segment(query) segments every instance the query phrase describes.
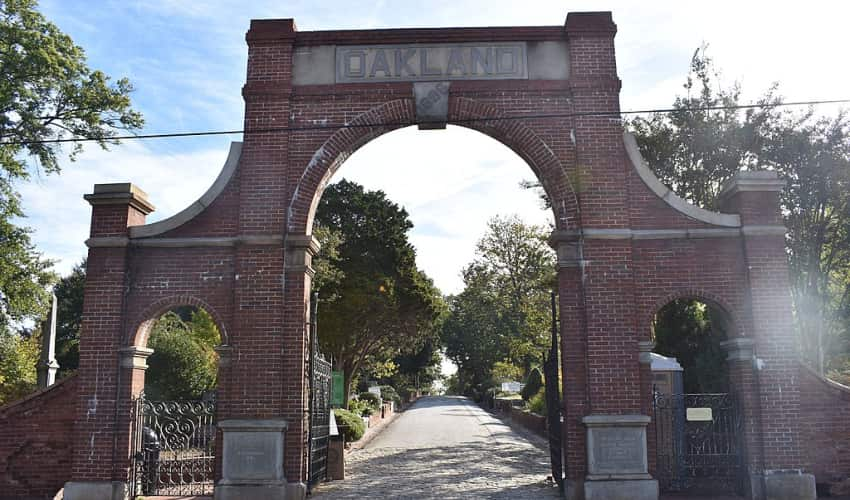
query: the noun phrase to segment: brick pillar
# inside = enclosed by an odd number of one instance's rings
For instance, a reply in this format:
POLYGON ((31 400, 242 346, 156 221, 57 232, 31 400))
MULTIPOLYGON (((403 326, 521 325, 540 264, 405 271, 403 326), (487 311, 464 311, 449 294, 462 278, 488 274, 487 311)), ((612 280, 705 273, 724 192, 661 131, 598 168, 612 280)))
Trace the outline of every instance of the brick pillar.
POLYGON ((774 172, 766 171, 740 172, 723 186, 720 197, 721 210, 740 213, 744 256, 749 274, 749 295, 753 324, 752 338, 758 368, 754 381, 759 389, 760 432, 763 466, 764 498, 815 498, 814 476, 807 473, 801 440, 800 393, 798 382, 799 353, 792 327, 793 322, 787 259, 784 242, 785 229, 782 222, 778 195, 785 184, 774 172), (793 496, 787 496, 789 491, 794 492, 793 496))
POLYGON ((558 257, 559 311, 561 341, 562 383, 564 426, 562 430, 565 462, 566 486, 568 498, 581 488, 587 471, 586 456, 586 431, 581 419, 588 414, 587 403, 587 375, 585 325, 582 292, 582 274, 580 252, 577 240, 562 232, 554 232, 549 243, 556 249, 558 257))
POLYGON ((89 248, 81 330, 79 370, 79 395, 74 433, 74 451, 71 481, 65 484, 65 500, 92 500, 123 499, 127 492, 130 478, 129 455, 130 418, 127 413, 133 388, 139 378, 135 370, 122 368, 120 351, 125 345, 124 302, 125 298, 128 250, 128 227, 145 223, 145 216, 153 210, 144 192, 131 184, 95 184, 93 193, 84 197, 92 206, 90 239, 86 242, 89 248))
MULTIPOLYGON (((658 499, 658 484, 648 473, 646 431, 649 417, 643 414, 638 342, 634 321, 635 313, 634 284, 631 241, 627 239, 584 240, 579 237, 581 252, 581 281, 585 313, 584 338, 587 400, 583 420, 586 430, 587 469, 583 489, 585 500, 608 498, 658 499)), ((581 213, 580 230, 603 229, 613 232, 629 229, 626 159, 622 136, 622 125, 618 118, 620 81, 617 73, 614 46, 616 27, 609 12, 569 13, 565 25, 570 57, 569 83, 575 116, 572 133, 575 139, 576 171, 568 173, 575 180, 581 213), (610 116, 595 114, 600 112, 611 112, 610 116)))
POLYGON ((753 349, 754 343, 752 339, 743 337, 721 342, 722 349, 726 350, 731 392, 735 395, 738 401, 742 427, 741 444, 743 448, 743 463, 746 475, 746 489, 749 497, 759 498, 762 487, 762 474, 763 468, 761 438, 761 420, 759 400, 759 388, 755 377, 753 349))

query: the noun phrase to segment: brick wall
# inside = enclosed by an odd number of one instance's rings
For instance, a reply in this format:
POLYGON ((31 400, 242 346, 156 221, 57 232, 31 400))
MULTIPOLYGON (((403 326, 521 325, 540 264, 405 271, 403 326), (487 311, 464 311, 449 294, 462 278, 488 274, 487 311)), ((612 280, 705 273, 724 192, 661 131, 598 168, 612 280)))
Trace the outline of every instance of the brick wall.
POLYGON ((73 375, 64 379, 47 389, 39 391, 24 399, 0 408, 0 499, 52 499, 70 475, 71 468, 73 427, 79 380, 73 375))
POLYGON ((818 483, 835 483, 850 477, 850 388, 821 378, 815 372, 801 365, 800 370, 800 388, 802 435, 804 446, 804 454, 818 483))

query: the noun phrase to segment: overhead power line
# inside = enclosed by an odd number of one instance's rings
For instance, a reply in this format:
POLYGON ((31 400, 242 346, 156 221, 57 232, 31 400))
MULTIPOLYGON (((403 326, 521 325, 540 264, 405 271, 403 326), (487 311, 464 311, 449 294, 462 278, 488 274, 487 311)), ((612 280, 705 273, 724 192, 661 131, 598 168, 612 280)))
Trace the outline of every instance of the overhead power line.
MULTIPOLYGON (((18 145, 126 140, 192 137, 242 134, 247 133, 257 134, 352 128, 401 127, 429 123, 417 121, 401 121, 399 122, 350 123, 291 126, 235 130, 183 132, 123 135, 101 138, 80 137, 22 141, 0 141, 0 145, 18 145)), ((664 108, 618 111, 596 111, 569 113, 530 114, 507 116, 494 116, 452 120, 450 124, 464 124, 500 121, 589 117, 620 117, 628 115, 670 113, 675 112, 692 111, 741 110, 747 109, 836 104, 849 104, 850 99, 836 99, 834 100, 820 100, 734 105, 711 106, 687 108, 664 108)))

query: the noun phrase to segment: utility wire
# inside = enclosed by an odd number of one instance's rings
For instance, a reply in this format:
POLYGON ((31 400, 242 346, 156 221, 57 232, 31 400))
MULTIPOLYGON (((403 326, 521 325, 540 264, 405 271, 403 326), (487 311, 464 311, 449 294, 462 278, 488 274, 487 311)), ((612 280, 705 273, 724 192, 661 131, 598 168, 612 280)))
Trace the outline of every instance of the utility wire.
MULTIPOLYGON (((413 121, 327 124, 299 126, 291 126, 233 130, 163 133, 153 134, 138 134, 97 138, 85 137, 14 141, 0 141, 0 145, 18 145, 83 142, 192 137, 242 134, 246 133, 257 134, 335 129, 386 127, 399 127, 432 123, 445 123, 439 119, 434 121, 413 121)), ((733 105, 710 106, 687 108, 664 108, 618 111, 596 111, 569 113, 535 114, 504 116, 496 116, 451 120, 450 124, 462 124, 519 120, 588 117, 621 117, 626 115, 666 113, 689 111, 705 111, 787 107, 794 106, 807 106, 831 104, 850 104, 850 99, 837 99, 835 100, 821 100, 733 105)))

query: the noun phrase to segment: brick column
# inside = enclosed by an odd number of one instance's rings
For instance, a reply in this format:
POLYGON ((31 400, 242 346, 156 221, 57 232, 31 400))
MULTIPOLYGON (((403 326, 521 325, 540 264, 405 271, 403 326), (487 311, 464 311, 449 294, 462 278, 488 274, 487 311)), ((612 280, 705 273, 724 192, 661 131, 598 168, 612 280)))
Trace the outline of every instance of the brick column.
POLYGON ((745 488, 749 498, 760 498, 762 494, 762 472, 764 468, 762 458, 761 435, 761 418, 759 400, 759 387, 756 381, 754 365, 756 361, 753 354, 754 341, 749 338, 735 338, 721 343, 721 347, 726 351, 731 391, 738 400, 742 429, 741 442, 746 479, 745 488))
POLYGON ((588 414, 587 403, 587 379, 585 327, 582 291, 582 263, 579 244, 577 240, 562 232, 555 231, 549 242, 557 252, 558 260, 557 266, 559 290, 559 312, 561 341, 562 383, 564 426, 562 432, 563 437, 566 479, 565 488, 567 498, 580 497, 584 478, 587 472, 586 455, 586 431, 581 419, 588 414))
POLYGON ((65 484, 65 500, 101 500, 125 498, 129 487, 130 423, 128 412, 134 387, 143 376, 137 375, 137 370, 122 368, 121 350, 125 345, 124 303, 127 284, 128 227, 145 223, 145 216, 153 210, 144 192, 132 184, 95 184, 93 193, 84 197, 92 206, 90 239, 86 242, 89 248, 81 330, 77 416, 74 428, 74 451, 71 481, 65 484))
POLYGON ((764 494, 767 499, 791 498, 815 499, 814 476, 807 473, 801 441, 800 394, 798 383, 798 367, 799 353, 792 327, 793 322, 787 259, 784 242, 785 229, 780 212, 779 194, 785 183, 772 171, 749 171, 739 173, 724 185, 720 195, 721 211, 740 213, 744 256, 748 270, 749 295, 753 324, 752 338, 754 352, 758 359, 759 370, 755 374, 754 381, 759 389, 760 435, 762 452, 764 494))
MULTIPOLYGON (((658 499, 658 485, 647 472, 646 426, 650 418, 644 414, 637 337, 634 324, 635 300, 631 241, 627 239, 585 240, 579 236, 582 263, 580 276, 585 313, 584 339, 587 398, 583 420, 586 429, 587 469, 583 490, 585 500, 608 498, 658 499)), ((569 84, 575 116, 571 133, 574 138, 576 161, 575 171, 569 172, 579 199, 581 229, 605 229, 613 232, 629 230, 625 150, 622 137, 622 125, 618 119, 620 81, 617 74, 614 41, 617 28, 609 12, 569 13, 565 26, 570 58, 569 84), (610 111, 610 116, 595 114, 610 111)))

